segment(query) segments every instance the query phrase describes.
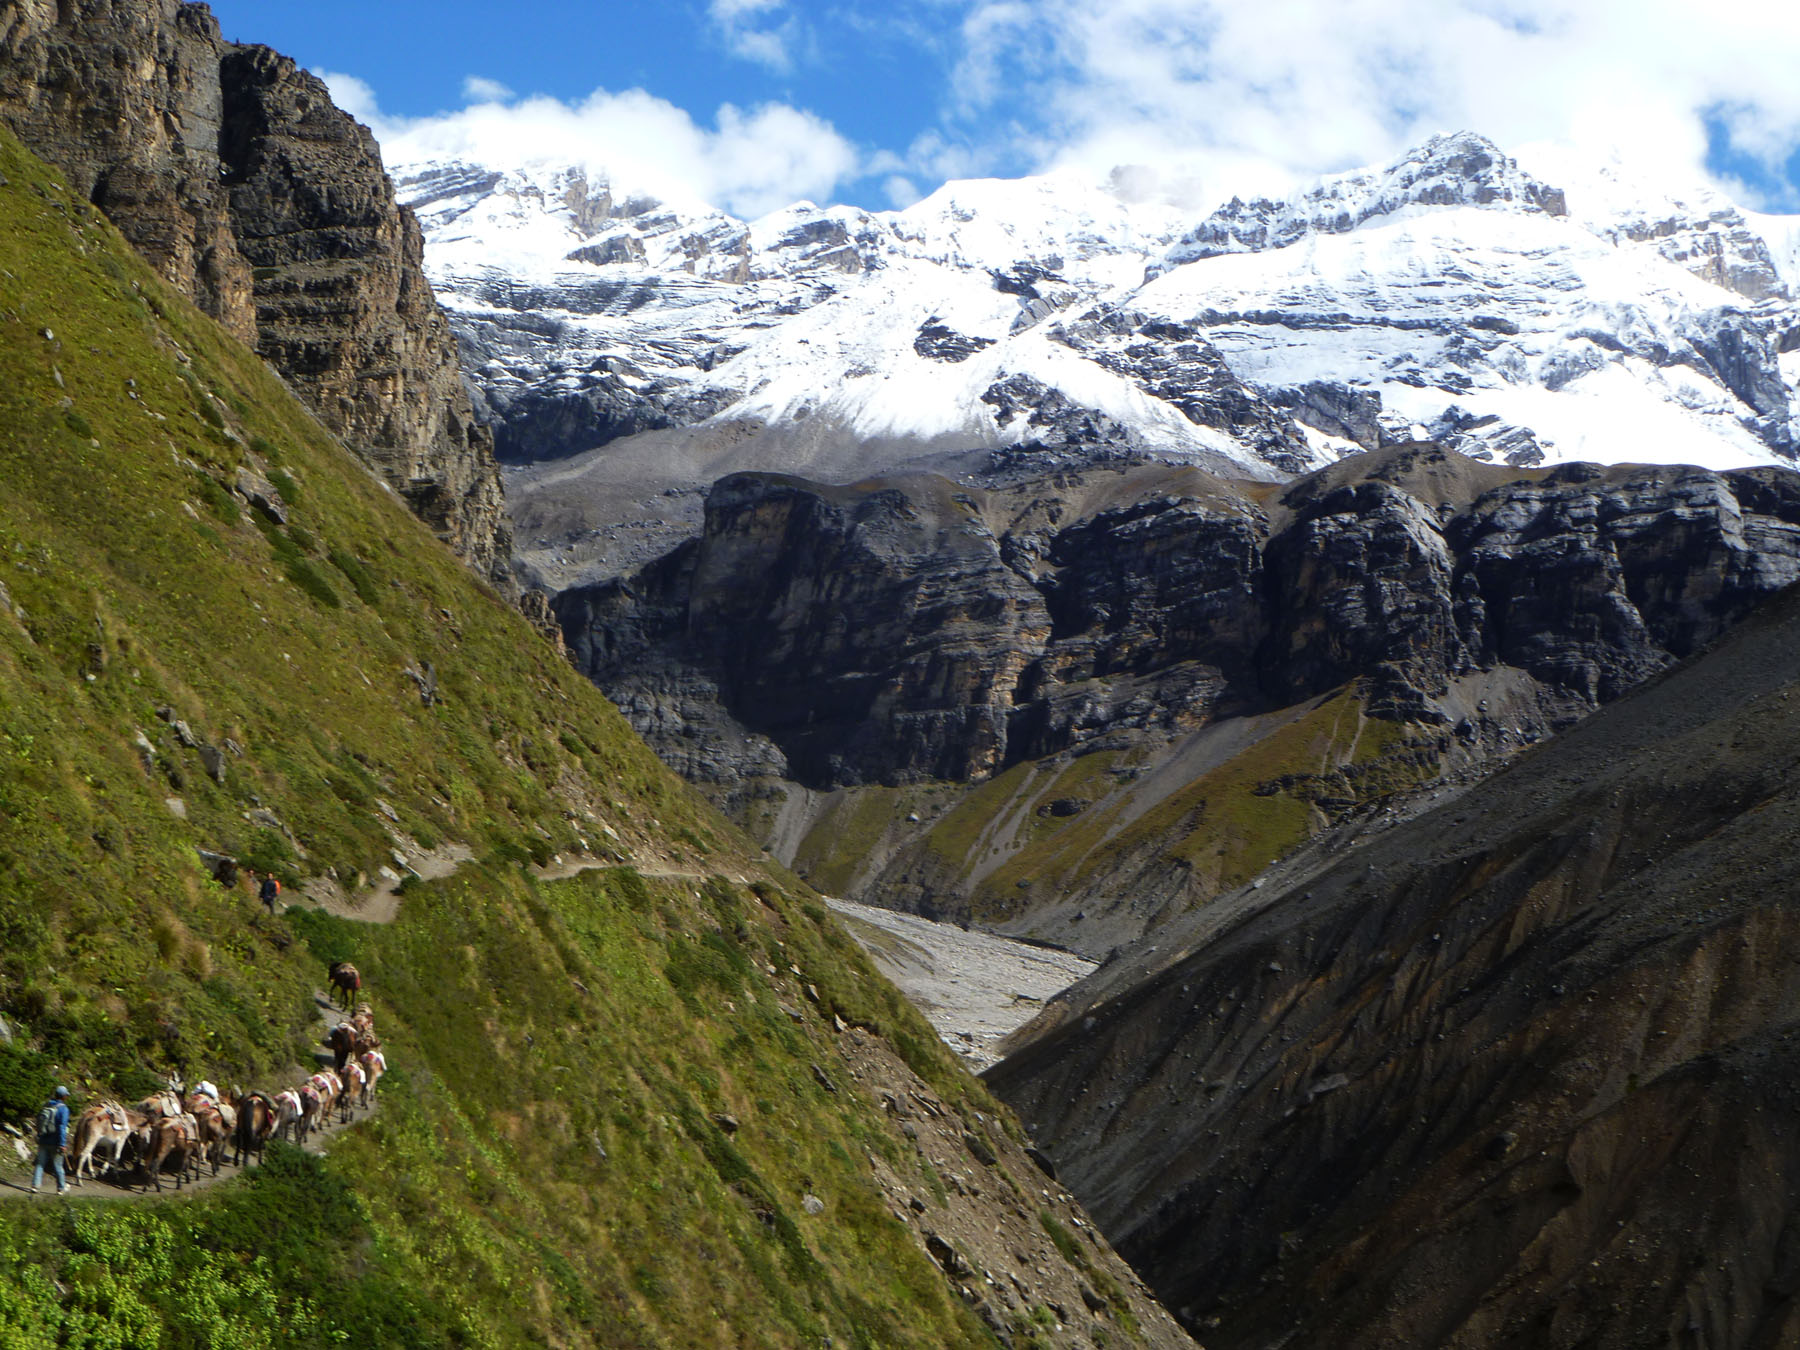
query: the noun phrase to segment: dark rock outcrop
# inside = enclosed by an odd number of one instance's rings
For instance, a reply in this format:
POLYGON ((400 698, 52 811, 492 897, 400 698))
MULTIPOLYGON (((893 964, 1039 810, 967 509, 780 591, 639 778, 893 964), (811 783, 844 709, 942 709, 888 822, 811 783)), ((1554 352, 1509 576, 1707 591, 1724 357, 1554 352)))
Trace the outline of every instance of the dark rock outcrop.
POLYGON ((689 722, 666 711, 714 688, 722 711, 700 722, 718 724, 725 709, 747 730, 778 745, 789 776, 812 782, 875 781, 887 771, 955 778, 986 777, 1004 761, 1009 697, 1030 655, 1043 646, 1043 611, 1035 588, 1006 566, 972 499, 943 479, 835 490, 773 475, 735 475, 711 490, 705 534, 629 581, 562 593, 555 606, 577 664, 598 678, 635 669, 633 679, 613 681, 616 699, 652 731, 689 722))
POLYGON ((1064 996, 989 1077, 1118 1247, 1208 1346, 1758 1346, 1780 1343, 1794 1331, 1793 1253, 1800 1238, 1800 966, 1800 886, 1789 855, 1800 824, 1800 595, 1775 598, 1698 660, 1650 683, 1436 810, 1350 849, 1324 849, 1285 868, 1281 882, 1177 920, 1064 996))
POLYGON ((1282 708, 1360 677, 1375 709, 1397 719, 1430 722, 1450 679, 1471 671, 1510 666, 1582 706, 1596 706, 1714 638, 1764 596, 1800 576, 1800 477, 1773 469, 1721 475, 1693 468, 1571 466, 1546 476, 1477 463, 1418 444, 1343 461, 1276 494, 1161 465, 1063 476, 985 493, 924 476, 833 489, 778 475, 737 474, 713 487, 701 536, 629 579, 563 592, 555 605, 572 653, 673 764, 715 782, 775 771, 813 787, 937 778, 969 779, 1128 729, 1191 730, 1224 715, 1282 708))
POLYGON ((1234 373, 1199 321, 1182 323, 1149 318, 1125 308, 1092 312, 1062 328, 1061 339, 1103 368, 1135 383, 1143 392, 1176 408, 1193 423, 1224 432, 1281 473, 1300 473, 1315 459, 1294 418, 1244 382, 1234 373))
POLYGON ((421 235, 412 214, 397 204, 370 132, 333 105, 322 82, 267 48, 226 43, 206 6, 166 0, 19 0, 0 9, 0 118, 106 213, 137 249, 205 311, 269 359, 328 427, 393 487, 476 570, 501 582, 510 576, 510 534, 488 432, 477 426, 461 381, 454 340, 421 270, 421 235))

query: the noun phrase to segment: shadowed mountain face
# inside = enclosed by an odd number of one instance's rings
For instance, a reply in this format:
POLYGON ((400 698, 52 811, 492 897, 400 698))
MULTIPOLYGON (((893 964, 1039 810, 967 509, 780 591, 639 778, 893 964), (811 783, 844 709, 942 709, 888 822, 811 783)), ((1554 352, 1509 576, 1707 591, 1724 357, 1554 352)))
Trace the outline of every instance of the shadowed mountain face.
POLYGON ((1800 1331, 1800 962, 1800 888, 1791 859, 1800 828, 1800 596, 1784 595, 1698 660, 1669 672, 1430 814, 1287 874, 1295 879, 1182 919, 1069 993, 990 1076, 1123 1251, 1209 1346, 1756 1346, 1789 1344, 1800 1331))
POLYGON ((1708 642, 1800 572, 1800 479, 1788 471, 1575 465, 1524 471, 1477 462, 1426 443, 1351 458, 1285 487, 1222 481, 1190 468, 1140 464, 982 489, 924 475, 833 488, 773 474, 736 474, 713 486, 701 535, 627 579, 561 593, 556 608, 572 654, 659 752, 828 891, 891 907, 999 923, 1093 957, 1243 883, 1315 832, 1387 810, 1395 790, 1476 772, 1565 726, 1708 642))
POLYGON ((1591 707, 1713 637, 1757 599, 1800 575, 1800 479, 1786 471, 1570 466, 1545 474, 1493 468, 1426 444, 1347 460, 1280 491, 1159 465, 1058 477, 988 492, 923 475, 834 488, 779 475, 737 474, 713 486, 702 535, 628 579, 563 592, 556 609, 576 658, 668 759, 693 777, 720 783, 771 771, 815 788, 931 777, 968 779, 1132 728, 1190 729, 1234 713, 1280 708, 1366 676, 1391 716, 1440 720, 1430 705, 1458 674, 1504 665, 1591 707))

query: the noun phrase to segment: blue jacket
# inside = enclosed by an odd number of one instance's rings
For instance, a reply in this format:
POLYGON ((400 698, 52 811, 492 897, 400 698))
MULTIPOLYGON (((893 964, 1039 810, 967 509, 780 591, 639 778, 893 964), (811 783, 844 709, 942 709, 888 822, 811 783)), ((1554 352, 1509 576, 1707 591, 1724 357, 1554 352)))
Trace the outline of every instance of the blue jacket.
POLYGON ((53 1100, 45 1104, 56 1106, 56 1146, 60 1149, 66 1145, 68 1126, 70 1115, 67 1105, 62 1102, 53 1100))

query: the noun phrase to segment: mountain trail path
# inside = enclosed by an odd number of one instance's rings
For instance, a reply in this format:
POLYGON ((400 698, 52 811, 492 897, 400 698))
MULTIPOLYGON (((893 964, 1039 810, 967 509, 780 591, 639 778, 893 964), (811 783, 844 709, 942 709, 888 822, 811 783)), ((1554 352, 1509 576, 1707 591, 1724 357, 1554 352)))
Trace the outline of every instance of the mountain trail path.
MULTIPOLYGON (((22 1200, 60 1204, 73 1200, 95 1200, 115 1203, 177 1197, 230 1181, 256 1164, 235 1165, 230 1161, 231 1149, 229 1145, 216 1174, 205 1165, 198 1180, 190 1178, 177 1187, 173 1179, 165 1173, 160 1193, 141 1168, 120 1170, 108 1177, 88 1177, 78 1185, 70 1174, 68 1193, 58 1196, 53 1176, 46 1174, 41 1193, 30 1192, 30 1175, 34 1160, 29 1154, 20 1158, 18 1167, 0 1168, 0 1200, 22 1200)), ((308 1154, 323 1155, 337 1134, 371 1119, 379 1110, 379 1094, 367 1109, 356 1109, 347 1123, 335 1109, 328 1122, 310 1134, 303 1147, 308 1154)), ((314 990, 314 1001, 320 1013, 321 1038, 339 1020, 339 1011, 324 991, 314 990)), ((321 1065, 329 1065, 332 1055, 321 1046, 315 1053, 321 1065)), ((90 1106, 101 1098, 89 1098, 81 1104, 90 1106)))
MULTIPOLYGON (((391 924, 399 915, 404 878, 387 867, 378 883, 354 895, 329 876, 310 877, 300 889, 302 898, 289 905, 323 910, 338 917, 375 924, 391 924)), ((681 868, 660 860, 644 859, 619 860, 586 854, 560 855, 545 866, 531 868, 533 877, 543 881, 563 880, 591 870, 630 865, 644 877, 703 879, 718 870, 699 871, 681 868)), ((419 850, 403 855, 408 872, 428 881, 451 876, 476 856, 472 849, 461 843, 450 843, 433 850, 419 850)), ((723 874, 736 884, 744 884, 747 878, 729 870, 723 874)))

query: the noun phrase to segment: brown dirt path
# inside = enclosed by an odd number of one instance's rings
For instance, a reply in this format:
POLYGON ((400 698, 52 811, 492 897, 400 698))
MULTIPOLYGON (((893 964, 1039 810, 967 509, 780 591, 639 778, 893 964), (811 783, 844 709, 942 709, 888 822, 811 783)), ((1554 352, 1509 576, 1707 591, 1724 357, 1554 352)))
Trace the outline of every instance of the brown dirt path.
MULTIPOLYGON (((93 1200, 117 1202, 182 1196, 232 1180, 255 1163, 238 1166, 229 1162, 230 1148, 216 1175, 206 1167, 198 1180, 189 1179, 177 1189, 173 1176, 164 1174, 162 1191, 158 1193, 141 1168, 116 1174, 110 1178, 88 1178, 78 1186, 71 1175, 67 1195, 57 1195, 53 1176, 47 1174, 41 1194, 33 1194, 30 1189, 31 1159, 0 1169, 0 1201, 15 1200, 46 1202, 93 1200)), ((322 1156, 337 1135, 366 1121, 378 1112, 379 1098, 367 1109, 353 1112, 351 1120, 345 1123, 336 1110, 326 1124, 309 1136, 303 1147, 307 1152, 322 1156)), ((338 1020, 337 1011, 323 991, 315 991, 314 1000, 320 1011, 320 1026, 327 1029, 338 1020)), ((329 1063, 329 1053, 321 1048, 318 1052, 324 1063, 329 1063)))
MULTIPOLYGON (((353 896, 328 877, 314 877, 305 884, 296 905, 320 909, 342 918, 377 924, 393 923, 400 912, 402 878, 384 882, 353 896)), ((538 880, 551 881, 566 879, 586 871, 619 866, 632 866, 645 877, 702 879, 713 873, 681 869, 656 861, 630 860, 623 862, 586 854, 569 854, 543 867, 534 867, 531 872, 538 880)), ((460 843, 449 843, 434 851, 417 853, 409 857, 408 868, 427 881, 453 875, 462 865, 476 857, 472 849, 460 843)), ((730 871, 723 873, 736 884, 744 884, 747 878, 730 871)))

